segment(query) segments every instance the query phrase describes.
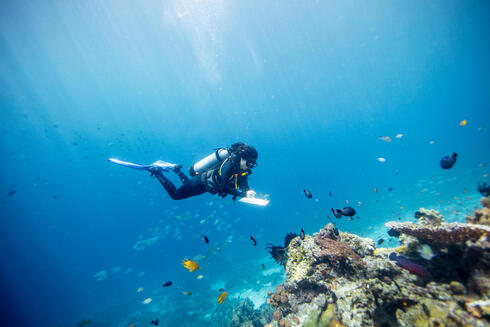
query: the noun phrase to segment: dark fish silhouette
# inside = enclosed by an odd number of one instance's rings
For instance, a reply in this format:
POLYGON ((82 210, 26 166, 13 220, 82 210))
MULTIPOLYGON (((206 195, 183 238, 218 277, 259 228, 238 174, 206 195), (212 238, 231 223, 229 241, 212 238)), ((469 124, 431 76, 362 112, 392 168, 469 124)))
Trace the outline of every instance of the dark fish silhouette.
POLYGON ((257 242, 255 238, 253 237, 255 236, 250 236, 250 238, 252 241, 254 246, 258 245, 257 244, 257 242))
POLYGON ((342 209, 335 209, 333 208, 331 209, 333 214, 336 218, 341 218, 341 216, 345 216, 350 217, 354 216, 356 213, 355 209, 354 209, 351 207, 345 207, 342 209))
POLYGON ((209 243, 209 240, 207 236, 205 235, 203 235, 203 240, 204 238, 205 243, 209 243))
POLYGON ((157 318, 156 320, 152 320, 151 323, 153 325, 158 326, 159 322, 159 321, 157 318))
POLYGON ((261 266, 264 271, 265 269, 265 265, 263 263, 261 266))
POLYGON ((305 236, 305 233, 303 228, 302 227, 300 234, 301 235, 299 235, 301 240, 304 240, 305 236))
POLYGON ((304 188, 304 193, 307 198, 311 199, 312 197, 312 193, 309 191, 305 189, 304 188))
POLYGON ((379 245, 381 245, 384 241, 384 239, 382 238, 380 238, 377 243, 379 245))
POLYGON ((11 196, 15 194, 16 192, 16 190, 12 190, 8 192, 8 196, 11 196))
POLYGON ((161 286, 163 287, 168 287, 172 285, 172 282, 170 281, 168 281, 161 286))
POLYGON ((217 291, 222 292, 226 291, 223 289, 225 288, 221 288, 217 291))
POLYGON ((482 195, 487 197, 490 196, 490 186, 487 186, 486 182, 484 182, 478 185, 478 192, 482 194, 482 195))
POLYGON ((391 192, 393 189, 393 187, 389 187, 388 190, 389 191, 391 192))
POLYGON ((457 154, 458 153, 454 153, 450 156, 446 156, 441 159, 440 164, 441 168, 444 169, 449 169, 453 167, 456 162, 457 154))
POLYGON ((397 231, 393 229, 389 229, 391 230, 387 230, 389 231, 387 232, 389 236, 394 237, 398 237, 400 236, 400 232, 397 231))
POLYGON ((332 192, 330 190, 329 194, 331 198, 332 196, 332 192))

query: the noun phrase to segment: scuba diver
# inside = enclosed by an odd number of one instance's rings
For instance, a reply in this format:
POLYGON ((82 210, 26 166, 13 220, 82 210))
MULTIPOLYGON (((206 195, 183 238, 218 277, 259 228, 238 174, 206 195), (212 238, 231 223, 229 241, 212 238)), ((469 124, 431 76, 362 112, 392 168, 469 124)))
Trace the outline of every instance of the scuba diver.
POLYGON ((224 198, 229 194, 233 195, 233 201, 238 197, 242 197, 253 198, 256 193, 248 187, 248 177, 252 172, 252 168, 256 167, 258 155, 256 149, 241 142, 233 144, 230 148, 220 148, 210 155, 195 164, 189 168, 190 178, 181 171, 182 165, 167 163, 162 161, 158 161, 147 168, 151 173, 151 177, 156 177, 172 199, 177 200, 184 199, 208 192, 212 194, 217 194, 224 198), (173 171, 180 179, 183 185, 178 188, 162 173, 166 171, 173 171))

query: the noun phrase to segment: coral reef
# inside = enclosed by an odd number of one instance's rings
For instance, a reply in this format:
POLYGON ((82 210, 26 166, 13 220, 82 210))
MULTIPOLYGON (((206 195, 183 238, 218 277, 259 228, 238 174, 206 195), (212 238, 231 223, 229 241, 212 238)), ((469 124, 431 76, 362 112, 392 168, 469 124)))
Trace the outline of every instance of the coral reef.
POLYGON ((472 239, 476 239, 490 232, 490 226, 460 223, 442 223, 439 225, 434 226, 424 225, 418 225, 408 222, 389 222, 384 225, 388 228, 407 235, 413 236, 423 243, 428 244, 436 248, 444 248, 453 244, 460 244, 472 239))
POLYGON ((218 306, 211 316, 212 326, 243 327, 262 327, 269 321, 272 319, 273 310, 270 306, 264 305, 257 309, 255 309, 252 301, 248 298, 243 300, 235 299, 231 299, 223 303, 223 305, 218 306))
POLYGON ((427 225, 438 225, 444 222, 444 219, 442 215, 437 211, 433 209, 429 209, 421 208, 415 214, 415 216, 418 220, 418 224, 427 225))
POLYGON ((269 294, 267 301, 274 311, 271 321, 265 326, 271 327, 284 326, 439 326, 490 326, 490 241, 486 235, 490 230, 487 226, 479 224, 445 223, 442 216, 435 211, 423 209, 418 224, 404 223, 391 223, 387 224, 400 239, 402 245, 394 250, 404 256, 395 255, 392 249, 377 248, 372 240, 336 230, 332 224, 327 225, 317 233, 305 236, 304 241, 296 236, 285 249, 286 280, 269 294), (418 274, 422 268, 429 273, 418 274), (433 247, 435 254, 429 253, 433 247))
POLYGON ((490 197, 485 197, 481 199, 481 203, 482 207, 483 208, 474 210, 474 215, 471 217, 466 217, 466 221, 471 224, 473 224, 490 225, 490 197))

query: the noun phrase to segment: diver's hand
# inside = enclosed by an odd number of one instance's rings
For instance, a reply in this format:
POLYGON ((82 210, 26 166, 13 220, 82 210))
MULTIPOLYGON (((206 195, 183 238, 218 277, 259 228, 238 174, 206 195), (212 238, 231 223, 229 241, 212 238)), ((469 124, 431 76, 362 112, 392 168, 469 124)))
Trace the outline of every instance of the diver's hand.
POLYGON ((246 193, 246 197, 251 198, 255 197, 256 193, 256 192, 252 190, 248 190, 246 193))
POLYGON ((223 191, 224 192, 219 192, 218 195, 219 196, 223 198, 227 196, 229 194, 227 192, 223 191))

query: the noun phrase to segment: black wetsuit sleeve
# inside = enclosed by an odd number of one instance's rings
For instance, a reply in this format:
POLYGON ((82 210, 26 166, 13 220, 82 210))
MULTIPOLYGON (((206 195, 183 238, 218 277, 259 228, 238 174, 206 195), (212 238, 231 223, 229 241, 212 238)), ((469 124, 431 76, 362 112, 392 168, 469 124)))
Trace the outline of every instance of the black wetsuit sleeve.
POLYGON ((241 176, 238 181, 238 185, 240 189, 244 191, 246 193, 250 188, 248 184, 248 177, 247 175, 245 176, 241 176))

